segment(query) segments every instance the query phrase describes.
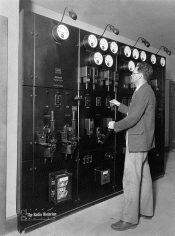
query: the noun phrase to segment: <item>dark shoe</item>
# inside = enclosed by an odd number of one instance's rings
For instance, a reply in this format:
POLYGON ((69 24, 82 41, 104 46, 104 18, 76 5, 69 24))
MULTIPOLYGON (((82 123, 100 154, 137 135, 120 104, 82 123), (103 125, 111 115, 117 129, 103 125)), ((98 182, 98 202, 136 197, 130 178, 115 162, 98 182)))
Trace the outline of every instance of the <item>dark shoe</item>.
POLYGON ((128 222, 125 222, 121 220, 111 225, 111 228, 118 231, 123 231, 128 229, 132 229, 137 227, 137 224, 133 224, 128 222))
POLYGON ((151 220, 153 216, 149 216, 143 215, 140 214, 140 217, 145 218, 143 219, 151 220))

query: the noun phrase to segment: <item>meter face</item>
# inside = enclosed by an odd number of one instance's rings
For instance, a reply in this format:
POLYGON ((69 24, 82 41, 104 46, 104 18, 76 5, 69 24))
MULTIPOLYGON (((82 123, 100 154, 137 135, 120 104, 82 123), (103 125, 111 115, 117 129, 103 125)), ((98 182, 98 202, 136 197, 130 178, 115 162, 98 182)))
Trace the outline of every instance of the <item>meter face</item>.
POLYGON ((59 26, 58 24, 57 30, 57 34, 59 37, 60 38, 63 40, 66 40, 69 36, 69 31, 67 27, 68 26, 66 26, 62 24, 60 24, 59 26))
POLYGON ((141 51, 140 55, 140 59, 143 61, 146 61, 147 56, 146 55, 145 51, 141 51))
POLYGON ((160 64, 163 68, 165 65, 165 60, 162 56, 160 60, 160 64))
POLYGON ((110 51, 114 54, 116 54, 118 51, 118 44, 115 42, 111 42, 110 47, 110 51))
POLYGON ((93 65, 97 65, 98 66, 102 64, 103 62, 103 57, 101 53, 97 52, 94 53, 94 52, 90 54, 89 59, 90 63, 93 65))
POLYGON ((126 57, 130 57, 131 55, 131 50, 129 46, 125 46, 124 51, 124 53, 126 57))
POLYGON ((135 68, 135 63, 133 61, 129 61, 128 63, 128 67, 129 71, 133 72, 135 68))
POLYGON ((156 64, 156 56, 153 54, 152 53, 150 60, 151 58, 151 62, 152 64, 156 64))
POLYGON ((132 50, 132 54, 133 58, 137 60, 139 57, 139 53, 138 48, 137 50, 136 48, 132 50))
POLYGON ((97 47, 98 41, 96 36, 92 34, 90 35, 89 35, 88 39, 88 43, 90 47, 95 48, 97 47))
POLYGON ((101 38, 99 41, 99 45, 101 49, 101 50, 106 51, 107 51, 108 47, 108 42, 105 38, 101 38))
POLYGON ((105 65, 108 67, 112 67, 113 65, 113 59, 111 55, 107 55, 106 57, 105 55, 105 65))

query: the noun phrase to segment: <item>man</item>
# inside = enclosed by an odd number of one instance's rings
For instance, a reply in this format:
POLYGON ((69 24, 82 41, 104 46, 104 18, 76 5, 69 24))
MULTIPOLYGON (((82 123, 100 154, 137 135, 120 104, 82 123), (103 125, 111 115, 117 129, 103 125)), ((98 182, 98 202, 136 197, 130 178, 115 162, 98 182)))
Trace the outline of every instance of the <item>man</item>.
POLYGON ((153 199, 152 182, 148 160, 148 151, 155 147, 154 133, 155 127, 155 111, 156 101, 154 93, 151 87, 148 83, 149 79, 153 72, 152 66, 144 62, 142 62, 137 64, 131 76, 131 81, 136 87, 130 106, 127 106, 114 99, 110 101, 111 106, 116 105, 119 111, 127 115, 125 118, 117 122, 113 121, 109 121, 108 128, 110 129, 114 129, 115 132, 119 132, 123 130, 127 130, 126 135, 126 145, 125 162, 123 180, 124 206, 122 211, 121 220, 111 225, 112 229, 117 230, 125 230, 137 227, 139 220, 139 216, 143 216, 144 218, 151 219, 153 215, 153 199))

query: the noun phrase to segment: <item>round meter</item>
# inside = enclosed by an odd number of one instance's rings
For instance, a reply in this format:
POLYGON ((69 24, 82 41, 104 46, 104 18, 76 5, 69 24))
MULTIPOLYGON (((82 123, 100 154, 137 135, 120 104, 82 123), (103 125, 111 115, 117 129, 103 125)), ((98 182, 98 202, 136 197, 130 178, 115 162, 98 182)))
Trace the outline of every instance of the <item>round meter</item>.
POLYGON ((151 54, 150 60, 152 64, 156 64, 156 56, 153 54, 151 54))
POLYGON ((92 34, 84 36, 83 42, 84 46, 88 49, 93 49, 97 47, 98 43, 97 37, 95 35, 92 34))
POLYGON ((62 24, 58 24, 60 25, 55 25, 52 30, 52 35, 54 39, 57 43, 60 43, 66 40, 67 38, 68 40, 69 35, 69 31, 66 25, 62 24))
POLYGON ((135 68, 135 63, 132 61, 125 61, 123 65, 123 66, 120 67, 120 69, 123 69, 127 72, 133 72, 135 68))
POLYGON ((89 57, 89 61, 92 66, 100 66, 103 62, 103 57, 101 53, 97 52, 92 52, 89 57))
POLYGON ((158 65, 164 67, 166 63, 165 58, 161 57, 158 57, 157 60, 158 65))
POLYGON ((140 54, 140 58, 142 61, 146 61, 147 56, 146 55, 145 51, 141 51, 140 54))
POLYGON ((139 57, 139 53, 138 49, 134 48, 133 50, 132 48, 132 56, 136 61, 139 57))
POLYGON ((118 50, 118 44, 117 43, 113 41, 114 42, 111 42, 109 43, 110 47, 109 45, 110 50, 113 54, 117 54, 118 50))
POLYGON ((126 57, 130 57, 131 55, 131 48, 128 46, 123 46, 120 48, 120 52, 121 56, 126 57))
POLYGON ((161 57, 160 62, 160 64, 163 68, 165 65, 165 58, 161 57))
POLYGON ((111 55, 108 55, 104 56, 104 62, 107 67, 112 67, 113 65, 113 59, 111 55))
POLYGON ((107 51, 108 47, 108 41, 104 38, 100 38, 99 41, 99 46, 102 51, 107 51))
POLYGON ((128 63, 128 67, 129 71, 133 72, 135 68, 135 63, 133 61, 129 61, 128 63))

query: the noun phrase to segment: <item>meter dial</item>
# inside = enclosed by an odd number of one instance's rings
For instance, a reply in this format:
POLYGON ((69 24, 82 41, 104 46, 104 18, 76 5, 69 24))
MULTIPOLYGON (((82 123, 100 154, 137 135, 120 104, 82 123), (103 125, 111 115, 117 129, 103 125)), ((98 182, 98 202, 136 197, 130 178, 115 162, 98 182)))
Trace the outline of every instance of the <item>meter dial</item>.
POLYGON ((160 64, 163 68, 165 65, 165 58, 161 57, 160 60, 160 64))
POLYGON ((139 57, 139 53, 138 49, 134 48, 133 50, 132 48, 132 56, 136 61, 139 57))
POLYGON ((113 54, 117 54, 118 50, 118 44, 117 43, 113 41, 113 42, 108 43, 110 44, 110 50, 113 54))
POLYGON ((128 57, 132 56, 131 55, 131 48, 128 46, 123 46, 120 48, 120 52, 121 56, 128 57))
POLYGON ((103 57, 101 53, 97 52, 92 52, 89 57, 89 61, 91 65, 96 66, 100 66, 103 62, 103 57))
POLYGON ((165 58, 161 57, 158 57, 157 60, 158 65, 164 67, 166 63, 165 58))
POLYGON ((156 64, 156 56, 153 54, 151 54, 150 60, 152 64, 156 64))
POLYGON ((98 43, 97 37, 95 35, 92 34, 84 36, 83 42, 84 46, 88 49, 93 49, 97 47, 98 43))
POLYGON ((142 61, 146 61, 147 56, 146 55, 145 51, 141 51, 140 54, 140 58, 142 61))
POLYGON ((129 61, 128 63, 128 67, 129 71, 133 72, 135 68, 135 63, 133 61, 129 61))
POLYGON ((113 59, 111 55, 107 55, 105 56, 104 57, 104 61, 106 66, 108 67, 112 67, 113 65, 113 59))
POLYGON ((108 47, 108 42, 105 38, 101 38, 99 41, 99 46, 101 50, 106 51, 107 51, 108 47))
POLYGON ((52 33, 53 37, 57 43, 60 43, 65 40, 68 39, 69 35, 69 31, 66 25, 62 24, 58 24, 60 25, 55 25, 52 30, 52 33))
POLYGON ((133 72, 135 68, 135 63, 132 61, 125 61, 123 65, 123 66, 120 67, 120 69, 123 69, 127 72, 133 72))

